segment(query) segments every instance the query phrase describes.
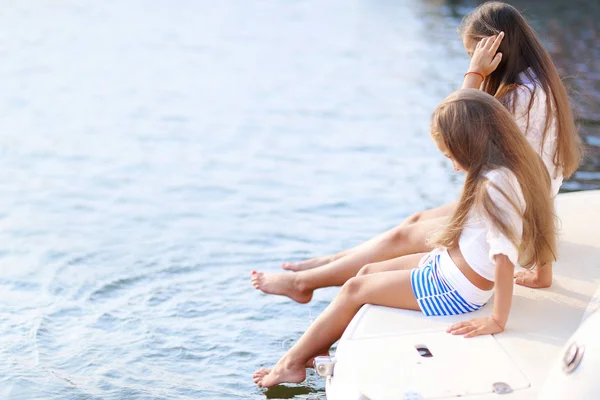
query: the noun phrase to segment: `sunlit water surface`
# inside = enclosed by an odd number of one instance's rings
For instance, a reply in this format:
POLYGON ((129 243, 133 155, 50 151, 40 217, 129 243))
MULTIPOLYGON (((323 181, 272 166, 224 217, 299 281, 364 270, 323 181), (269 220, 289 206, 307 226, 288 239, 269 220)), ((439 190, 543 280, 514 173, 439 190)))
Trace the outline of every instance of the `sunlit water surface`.
MULTIPOLYGON (((49 2, 40 1, 14 2, 0 14, 0 107, 2 126, 0 143, 0 397, 8 399, 257 399, 265 396, 250 380, 255 368, 276 362, 336 294, 336 288, 318 292, 310 305, 298 305, 286 299, 258 294, 248 283, 250 269, 277 271, 281 262, 325 254, 353 245, 397 223, 410 213, 455 199, 461 182, 428 137, 429 114, 446 95, 459 86, 468 61, 455 30, 461 16, 438 1, 158 1, 49 2)), ((323 381, 313 375, 302 385, 279 388, 266 394, 273 398, 324 398, 323 381)))

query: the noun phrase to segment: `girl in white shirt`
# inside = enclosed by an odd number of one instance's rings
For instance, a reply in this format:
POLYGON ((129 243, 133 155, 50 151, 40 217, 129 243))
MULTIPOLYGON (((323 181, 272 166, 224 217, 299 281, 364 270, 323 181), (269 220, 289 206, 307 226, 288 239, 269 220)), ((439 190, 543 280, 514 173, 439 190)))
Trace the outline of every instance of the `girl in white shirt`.
POLYGON ((530 266, 535 262, 547 263, 553 261, 556 248, 554 214, 550 177, 543 163, 524 137, 512 116, 498 100, 480 90, 464 89, 450 95, 434 112, 432 120, 432 138, 442 153, 452 160, 455 169, 467 174, 461 197, 447 225, 431 238, 434 250, 418 264, 410 257, 403 257, 406 268, 354 277, 346 282, 338 295, 301 338, 280 360, 273 369, 259 369, 254 375, 254 382, 261 387, 270 387, 283 382, 302 382, 306 376, 305 365, 339 339, 353 317, 365 303, 420 311, 427 315, 453 315, 471 312, 483 306, 495 291, 492 314, 488 317, 472 319, 452 326, 447 331, 468 337, 499 333, 505 329, 511 305, 514 267, 518 260, 523 266, 530 266))
MULTIPOLYGON (((571 176, 580 164, 580 141, 574 122, 566 90, 548 54, 523 16, 512 6, 499 2, 488 2, 477 8, 463 20, 460 30, 465 48, 471 57, 470 67, 464 77, 463 88, 478 88, 498 99, 515 117, 518 125, 535 152, 542 158, 552 179, 551 189, 553 196, 557 194, 563 179, 571 176)), ((354 248, 334 255, 313 259, 298 263, 284 263, 283 268, 297 272, 283 274, 252 272, 251 281, 255 288, 269 294, 285 295, 303 304, 311 300, 314 289, 331 286, 339 286, 358 273, 371 273, 389 269, 395 264, 397 268, 402 268, 402 263, 394 262, 397 257, 411 255, 418 260, 432 248, 426 239, 433 231, 446 224, 456 208, 456 202, 412 215, 398 226, 354 248)), ((549 287, 552 281, 552 264, 537 262, 537 268, 515 273, 516 283, 531 287, 549 287)))

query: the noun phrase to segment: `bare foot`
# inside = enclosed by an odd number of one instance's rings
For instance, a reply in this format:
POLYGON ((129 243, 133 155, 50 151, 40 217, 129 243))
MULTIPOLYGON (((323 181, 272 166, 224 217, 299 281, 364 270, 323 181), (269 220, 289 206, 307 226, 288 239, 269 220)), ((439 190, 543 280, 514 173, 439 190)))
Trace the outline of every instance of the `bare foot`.
POLYGON ((515 272, 514 276, 516 284, 527 287, 532 288, 546 288, 551 287, 552 283, 552 279, 543 281, 538 278, 537 271, 533 270, 527 270, 515 272))
POLYGON ((296 272, 311 269, 322 266, 331 262, 337 258, 334 256, 325 256, 323 257, 318 257, 305 260, 297 262, 283 262, 281 266, 285 270, 296 272))
POLYGON ((267 273, 252 271, 251 276, 252 285, 257 289, 267 294, 281 295, 286 296, 299 303, 308 303, 312 298, 313 294, 313 290, 302 290, 296 283, 296 274, 276 273, 267 273))
POLYGON ((298 383, 303 382, 306 378, 306 371, 304 365, 295 365, 291 363, 285 363, 282 358, 273 369, 262 368, 256 371, 253 376, 253 380, 256 385, 263 388, 269 388, 277 385, 281 383, 298 383))

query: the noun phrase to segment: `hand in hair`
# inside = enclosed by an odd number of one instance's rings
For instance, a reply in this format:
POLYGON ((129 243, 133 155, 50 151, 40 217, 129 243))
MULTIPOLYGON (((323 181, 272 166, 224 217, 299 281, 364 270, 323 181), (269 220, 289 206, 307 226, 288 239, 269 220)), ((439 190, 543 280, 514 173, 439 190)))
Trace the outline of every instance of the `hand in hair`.
POLYGON ((504 37, 504 32, 499 33, 501 34, 481 39, 477 44, 471 59, 469 70, 469 72, 476 72, 481 74, 486 77, 492 73, 498 66, 502 59, 502 53, 496 53, 504 37))

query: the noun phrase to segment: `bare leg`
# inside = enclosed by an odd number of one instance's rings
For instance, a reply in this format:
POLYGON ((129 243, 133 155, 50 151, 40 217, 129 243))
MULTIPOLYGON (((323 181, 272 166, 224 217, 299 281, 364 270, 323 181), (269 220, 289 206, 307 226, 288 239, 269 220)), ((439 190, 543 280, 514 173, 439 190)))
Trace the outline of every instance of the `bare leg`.
POLYGON ((350 249, 345 250, 341 252, 321 257, 314 258, 298 262, 286 262, 282 263, 282 268, 286 270, 297 272, 322 266, 337 260, 350 254, 359 251, 375 246, 379 242, 394 234, 394 231, 411 224, 437 218, 450 216, 454 211, 456 207, 456 203, 450 203, 439 207, 414 214, 403 220, 400 225, 374 237, 363 243, 350 249))
POLYGON ((314 290, 318 288, 343 285, 347 280, 355 276, 362 267, 368 264, 389 260, 405 255, 428 252, 432 250, 427 243, 427 238, 431 232, 437 230, 449 220, 445 217, 436 219, 431 219, 394 228, 393 234, 387 235, 372 246, 363 248, 324 266, 292 274, 286 273, 271 273, 253 272, 251 276, 252 283, 255 288, 269 294, 284 295, 300 303, 306 303, 310 301, 314 290))
POLYGON ((396 271, 408 265, 410 269, 416 268, 420 260, 429 253, 418 253, 416 254, 406 255, 401 257, 379 262, 366 265, 360 269, 356 276, 362 276, 377 273, 396 271), (399 258, 400 258, 406 261, 402 263, 397 262, 399 258))
POLYGON ((314 322, 300 339, 279 361, 272 370, 260 369, 254 375, 254 382, 261 387, 271 387, 283 382, 302 382, 306 377, 305 364, 313 355, 326 346, 330 346, 337 341, 358 311, 366 303, 413 310, 420 310, 412 289, 409 269, 417 266, 413 263, 414 257, 410 258, 401 257, 395 260, 398 271, 384 272, 352 278, 344 286, 336 298, 314 322))
POLYGON ((352 248, 337 253, 321 257, 317 257, 297 262, 283 262, 281 267, 285 270, 296 272, 304 270, 309 269, 315 268, 329 263, 334 261, 354 251, 356 248, 352 248))
MULTIPOLYGON (((369 264, 360 269, 357 277, 369 274, 413 269, 417 267, 420 260, 429 253, 417 253, 419 254, 409 255, 373 264, 369 264)), ((314 358, 320 356, 329 356, 329 346, 328 346, 309 359, 309 360, 306 364, 306 368, 314 368, 314 358)))

